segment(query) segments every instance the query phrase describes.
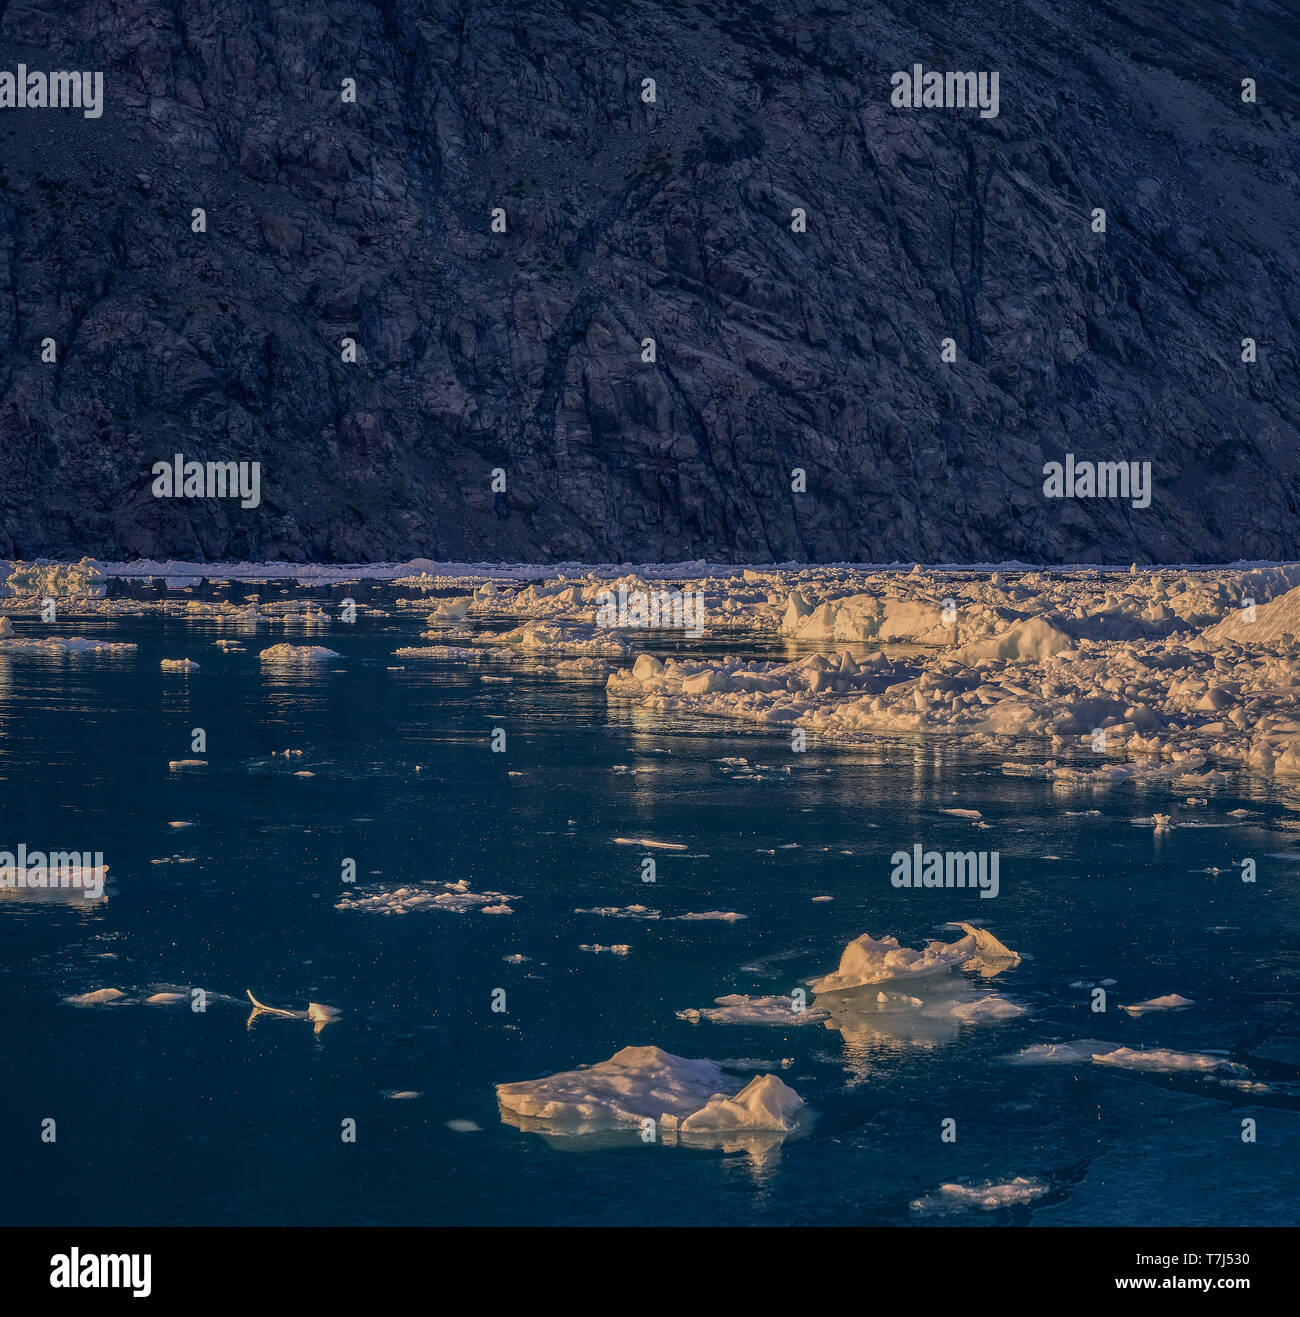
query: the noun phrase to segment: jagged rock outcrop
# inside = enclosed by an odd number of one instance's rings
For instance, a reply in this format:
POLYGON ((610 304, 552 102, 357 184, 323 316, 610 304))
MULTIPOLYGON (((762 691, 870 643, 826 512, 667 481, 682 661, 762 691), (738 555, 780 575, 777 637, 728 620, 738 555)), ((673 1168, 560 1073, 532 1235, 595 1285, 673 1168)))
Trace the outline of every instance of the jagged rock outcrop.
POLYGON ((1294 556, 1300 488, 1298 31, 1265 3, 1029 6, 1008 0, 973 7, 838 0, 823 4, 396 0, 379 4, 12 0, 0 6, 2 67, 104 70, 105 112, 0 110, 0 555, 358 560, 411 558, 564 559, 1201 561, 1294 556), (1152 462, 1153 503, 1044 498, 1042 466, 1064 454, 1152 462), (914 65, 1000 73, 1000 114, 890 106, 890 73, 914 65), (153 497, 150 466, 174 455, 262 463, 261 503, 153 497), (1257 79, 1259 103, 1242 103, 1241 78, 1257 79), (1259 361, 1240 362, 1244 337, 1258 340, 1259 361), (492 467, 508 472, 504 496, 488 487, 492 467), (808 493, 791 493, 793 467, 807 471, 808 493), (506 209, 507 233, 490 232, 492 208, 506 209), (941 363, 939 341, 952 336, 959 359, 941 363), (1089 224, 1094 206, 1108 210, 1104 237, 1089 224), (357 364, 340 360, 345 336, 358 342, 357 364), (793 208, 806 209, 808 232, 791 232, 793 208), (193 208, 206 209, 207 233, 191 232, 193 208), (40 361, 44 338, 56 340, 58 363, 40 361), (342 79, 356 79, 357 103, 341 101, 342 79))

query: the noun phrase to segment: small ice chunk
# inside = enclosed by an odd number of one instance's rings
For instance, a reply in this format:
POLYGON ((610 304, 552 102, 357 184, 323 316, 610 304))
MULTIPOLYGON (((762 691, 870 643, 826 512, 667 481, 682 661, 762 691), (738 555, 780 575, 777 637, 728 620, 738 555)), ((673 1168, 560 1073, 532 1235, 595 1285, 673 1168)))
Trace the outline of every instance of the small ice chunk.
POLYGON ((1016 1018, 1026 1013, 1026 1008, 1010 999, 996 995, 985 995, 971 1001, 955 1005, 952 1009, 952 1015, 961 1020, 969 1022, 977 1022, 989 1020, 1002 1020, 1016 1018))
POLYGON ((322 646, 297 646, 286 643, 281 643, 261 651, 260 658, 262 663, 283 664, 306 664, 322 662, 342 657, 337 652, 322 646))
POLYGON ((64 998, 66 1004, 84 1006, 102 1004, 114 1001, 126 995, 123 991, 115 988, 104 988, 64 998))
POLYGON ((1178 994, 1174 993, 1130 1005, 1124 1005, 1120 1008, 1133 1015, 1138 1016, 1153 1011, 1180 1009, 1194 1005, 1193 1001, 1178 994))
POLYGON ((1092 1060, 1097 1063, 1142 1071, 1161 1073, 1194 1072, 1206 1073, 1221 1069, 1242 1069, 1218 1056, 1201 1053, 1185 1053, 1162 1048, 1142 1049, 1121 1047, 1106 1053, 1092 1056, 1092 1060))
POLYGON ((792 997, 785 996, 752 996, 733 994, 715 998, 715 1007, 677 1011, 677 1016, 694 1024, 703 1021, 724 1024, 793 1026, 824 1021, 830 1018, 830 1011, 817 1007, 806 1007, 796 1011, 792 997))
POLYGON ((1049 1186, 1037 1178, 1017 1177, 1009 1181, 987 1181, 966 1185, 951 1183, 942 1184, 936 1193, 910 1203, 911 1210, 919 1212, 949 1212, 967 1209, 992 1210, 1033 1201, 1048 1193, 1049 1186))

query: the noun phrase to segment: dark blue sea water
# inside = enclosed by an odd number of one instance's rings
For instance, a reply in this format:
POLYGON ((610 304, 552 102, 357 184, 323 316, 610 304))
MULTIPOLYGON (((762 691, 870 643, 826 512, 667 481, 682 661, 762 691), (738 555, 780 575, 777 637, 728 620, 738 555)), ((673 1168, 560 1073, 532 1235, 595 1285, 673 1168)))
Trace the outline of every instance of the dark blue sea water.
MULTIPOLYGON (((260 627, 255 636, 156 616, 69 622, 58 631, 137 642, 130 657, 0 655, 0 845, 102 850, 112 879, 106 901, 0 899, 0 1044, 9 1110, 2 1133, 5 1223, 666 1223, 1295 1223, 1299 1197, 1300 864, 1265 857, 1294 849, 1297 800, 1250 781, 1192 808, 1167 787, 1063 793, 947 743, 892 740, 792 754, 785 735, 716 721, 671 721, 608 701, 601 686, 533 674, 524 663, 466 664, 391 656, 417 639, 423 615, 391 617, 305 636, 260 627), (760 1156, 629 1141, 603 1151, 557 1144, 501 1122, 492 1086, 600 1061, 634 1043, 689 1057, 765 1059, 818 1113, 810 1132, 760 1156), (1009 1022, 933 1030, 693 1025, 675 1014, 726 993, 781 994, 836 965, 844 944, 864 931, 917 945, 973 918, 1026 958, 994 983, 1029 1012, 1009 1022), (1097 1065, 1013 1066, 1004 1059, 1025 1046, 1076 1038, 1227 1055, 1255 1089, 1194 1075, 1117 1072, 1097 1065), (1001 895, 892 889, 889 854, 915 844, 1000 851, 1001 895), (342 895, 458 881, 510 894, 513 914, 337 910, 342 895), (1032 1206, 943 1216, 908 1206, 945 1182, 1002 1181, 1038 1176, 1050 1190, 1032 1206), (138 999, 164 986, 214 993, 205 1012, 137 1001, 75 1008, 64 997, 110 986, 138 999), (573 912, 635 902, 664 911, 740 911, 741 922, 621 921, 573 912), (342 659, 291 672, 262 670, 257 652, 282 640, 330 645, 342 659), (307 1021, 250 1015, 244 990, 278 1006, 336 1005, 343 1015, 317 1033, 307 1021), (657 883, 640 882, 642 850, 612 844, 619 835, 687 843, 687 852, 656 851, 657 883), (1115 1005, 1177 992, 1197 1006, 1133 1019, 1115 1005), (207 730, 206 768, 174 772, 196 726, 207 730), (1134 821, 1156 809, 1187 823, 1163 836, 1134 821), (1093 1014, 1086 986, 1113 978, 1107 1014, 1093 1014), (744 756, 762 776, 740 781, 717 761, 744 756), (160 672, 164 656, 200 662, 190 676, 160 672), (579 951, 582 944, 630 943, 628 957, 579 951), (1257 856, 1258 882, 1244 884, 1231 862, 1257 856), (940 811, 980 809, 987 830, 940 811), (341 883, 342 858, 357 859, 358 884, 341 883), (227 656, 211 643, 224 634, 247 646, 227 656), (492 728, 507 729, 506 753, 490 752, 492 728), (1257 1121, 1257 1142, 1242 1142, 1242 1118, 1257 1121)), ((301 598, 302 589, 238 587, 229 593, 301 598)), ((744 652, 736 637, 703 649, 744 652)))

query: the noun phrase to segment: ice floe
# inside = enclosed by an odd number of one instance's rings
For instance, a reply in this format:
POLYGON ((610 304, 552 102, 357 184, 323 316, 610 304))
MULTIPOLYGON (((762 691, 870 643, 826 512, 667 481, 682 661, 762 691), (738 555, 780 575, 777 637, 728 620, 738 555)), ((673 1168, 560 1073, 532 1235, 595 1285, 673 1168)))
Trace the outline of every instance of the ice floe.
POLYGON ((137 648, 136 643, 118 642, 74 636, 65 637, 50 636, 46 637, 12 637, 0 640, 0 654, 91 654, 99 656, 111 656, 133 654, 137 648))
POLYGON ((279 643, 260 652, 260 659, 263 663, 280 664, 309 664, 322 662, 341 657, 337 652, 322 646, 297 646, 286 643, 279 643))
POLYGON ((1149 1012, 1181 1009, 1195 1004, 1192 1000, 1175 993, 1133 1004, 1120 1006, 1123 1010, 1134 1016, 1140 1016, 1149 1012))
POLYGON ((724 1024, 792 1026, 823 1022, 831 1017, 828 1010, 807 1006, 796 1007, 793 998, 784 996, 764 996, 754 997, 732 994, 716 998, 714 1007, 705 1008, 689 1008, 676 1012, 678 1018, 694 1023, 705 1022, 724 1024))
POLYGON ((1014 1064, 1040 1065, 1090 1063, 1122 1069, 1153 1073, 1189 1073, 1211 1075, 1221 1071, 1245 1073, 1246 1068, 1215 1053, 1185 1052, 1162 1048, 1133 1048, 1095 1039, 1083 1039, 1053 1044, 1039 1044, 1028 1047, 1008 1058, 1014 1064))
POLYGON ((264 1004, 255 997, 250 990, 246 990, 248 998, 254 1008, 249 1018, 250 1025, 256 1017, 263 1015, 312 1021, 315 1033, 319 1033, 327 1025, 336 1021, 343 1014, 338 1008, 315 1002, 309 1002, 306 1010, 294 1010, 274 1007, 264 1004))
POLYGON ((960 968, 991 976, 1019 963, 1019 955, 1007 948, 986 930, 970 924, 959 924, 966 935, 952 943, 932 941, 920 950, 900 946, 898 940, 890 935, 876 941, 867 933, 850 942, 843 951, 838 969, 834 972, 808 981, 815 993, 839 992, 879 983, 922 978, 960 968))
POLYGON ((762 1075, 744 1083, 723 1071, 714 1061, 685 1059, 653 1046, 625 1047, 606 1061, 583 1069, 562 1072, 540 1079, 495 1086, 503 1120, 522 1128, 559 1135, 584 1135, 644 1126, 648 1120, 661 1129, 687 1135, 746 1131, 787 1133, 795 1128, 803 1100, 774 1074, 762 1075))
POLYGON ((64 998, 66 1004, 81 1006, 99 1005, 120 1000, 126 996, 125 991, 115 988, 103 988, 64 998))
POLYGON ((518 898, 504 893, 492 891, 474 892, 465 880, 447 884, 412 884, 364 895, 348 894, 335 904, 335 909, 387 914, 401 914, 419 911, 444 911, 456 913, 475 911, 486 914, 509 914, 513 912, 509 902, 518 898))
POLYGON ((991 1210, 1032 1202, 1048 1193, 1050 1187, 1040 1179, 1029 1177, 1017 1177, 1008 1181, 987 1181, 969 1184, 949 1183, 941 1185, 937 1191, 911 1203, 910 1210, 920 1213, 949 1213, 972 1209, 991 1210))

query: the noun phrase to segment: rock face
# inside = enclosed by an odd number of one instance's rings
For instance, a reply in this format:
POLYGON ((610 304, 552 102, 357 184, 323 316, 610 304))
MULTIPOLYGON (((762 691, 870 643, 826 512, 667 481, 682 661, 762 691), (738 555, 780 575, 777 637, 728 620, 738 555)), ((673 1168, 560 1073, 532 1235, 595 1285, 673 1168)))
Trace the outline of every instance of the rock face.
POLYGON ((1294 555, 1300 468, 1298 344, 1300 32, 1268 4, 1157 0, 1145 5, 893 5, 877 0, 798 4, 396 0, 382 4, 14 0, 0 7, 2 68, 103 70, 104 111, 0 110, 0 557, 393 559, 1206 561, 1294 555), (1082 459, 1152 462, 1152 501, 1044 498, 1043 465, 1069 452, 1082 459), (997 71, 1001 112, 890 106, 892 72, 928 69, 997 71), (153 497, 152 464, 185 458, 261 463, 261 500, 153 497), (1258 102, 1242 102, 1242 78, 1256 79, 1258 102), (1242 339, 1257 340, 1258 361, 1242 363, 1242 339))

